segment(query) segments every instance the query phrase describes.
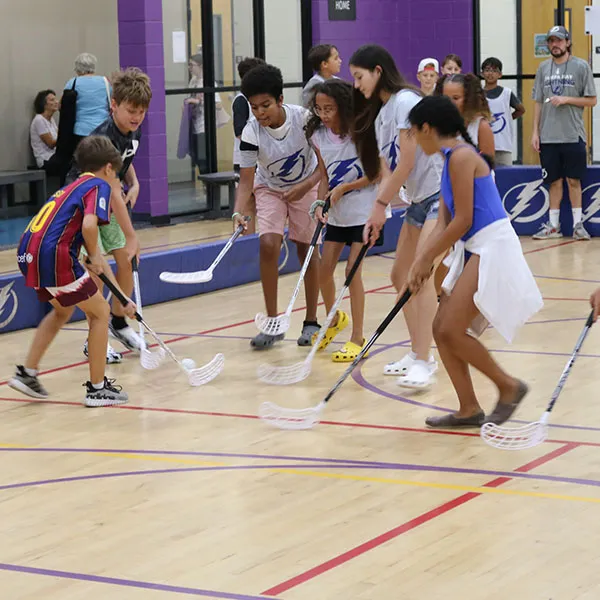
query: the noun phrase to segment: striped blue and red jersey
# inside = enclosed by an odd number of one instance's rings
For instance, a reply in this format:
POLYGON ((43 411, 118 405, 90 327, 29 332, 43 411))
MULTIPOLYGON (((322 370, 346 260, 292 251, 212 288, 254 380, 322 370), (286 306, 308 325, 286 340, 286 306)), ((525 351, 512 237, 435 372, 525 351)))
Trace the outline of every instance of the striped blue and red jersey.
POLYGON ((83 242, 82 227, 84 216, 90 214, 97 216, 99 224, 109 223, 110 217, 110 207, 111 187, 107 182, 87 172, 75 181, 55 193, 43 206, 29 224, 21 238, 17 254, 18 266, 25 277, 27 287, 61 287, 79 279, 85 272, 78 258, 83 242))

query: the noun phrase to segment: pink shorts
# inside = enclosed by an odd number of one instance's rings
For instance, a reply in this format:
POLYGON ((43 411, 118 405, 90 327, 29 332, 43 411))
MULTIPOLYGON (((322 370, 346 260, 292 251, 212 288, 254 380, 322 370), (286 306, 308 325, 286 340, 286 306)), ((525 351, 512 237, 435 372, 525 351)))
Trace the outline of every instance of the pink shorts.
POLYGON ((35 288, 40 302, 49 302, 54 299, 63 307, 67 308, 78 304, 92 297, 98 292, 98 288, 87 272, 77 280, 64 286, 49 288, 35 288))
POLYGON ((283 236, 286 220, 288 221, 288 237, 291 241, 310 244, 315 230, 316 224, 309 214, 310 207, 317 198, 318 184, 302 198, 293 202, 287 202, 282 199, 283 192, 278 191, 265 186, 257 186, 254 191, 256 200, 257 221, 260 235, 274 233, 283 236))

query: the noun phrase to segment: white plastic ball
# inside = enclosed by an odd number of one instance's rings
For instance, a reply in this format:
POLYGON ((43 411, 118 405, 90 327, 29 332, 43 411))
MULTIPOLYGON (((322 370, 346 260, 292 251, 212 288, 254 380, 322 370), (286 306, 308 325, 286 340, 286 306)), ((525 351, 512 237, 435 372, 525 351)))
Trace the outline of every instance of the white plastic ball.
POLYGON ((196 364, 194 360, 187 358, 186 358, 181 361, 183 365, 186 370, 192 370, 196 368, 196 364))

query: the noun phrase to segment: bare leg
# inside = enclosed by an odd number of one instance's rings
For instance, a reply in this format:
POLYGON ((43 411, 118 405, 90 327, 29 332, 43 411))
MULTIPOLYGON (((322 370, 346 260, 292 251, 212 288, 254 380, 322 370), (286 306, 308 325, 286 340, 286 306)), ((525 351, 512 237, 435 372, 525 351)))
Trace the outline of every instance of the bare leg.
MULTIPOLYGON (((412 350, 418 360, 429 361, 433 336, 432 331, 432 324, 437 308, 437 297, 434 282, 431 278, 417 295, 406 306, 403 311, 411 339, 412 350)), ((428 220, 421 229, 405 222, 402 227, 396 252, 396 258, 392 272, 392 282, 399 293, 404 286, 410 267, 418 250, 424 243, 435 226, 436 220, 428 220)))
MULTIPOLYGON (((133 291, 133 275, 131 262, 128 260, 127 253, 124 248, 120 249, 114 250, 112 254, 115 260, 117 266, 116 279, 120 288, 125 294, 127 297, 131 298, 133 291)), ((112 298, 112 312, 115 316, 124 317, 125 315, 122 305, 117 298, 112 298)))
MULTIPOLYGON (((563 180, 561 179, 554 182, 550 185, 549 192, 549 201, 551 210, 557 210, 560 208, 560 204, 562 200, 563 192, 563 180)), ((581 197, 579 198, 580 203, 579 206, 581 206, 581 197)))
MULTIPOLYGON (((326 241, 323 246, 323 253, 321 259, 321 263, 319 273, 321 292, 327 313, 328 315, 335 301, 336 295, 336 291, 334 277, 335 269, 345 244, 334 242, 326 241)), ((336 326, 338 319, 337 313, 330 326, 336 326)))
MULTIPOLYGON (((355 274, 349 287, 350 293, 352 320, 352 327, 351 342, 361 347, 364 340, 364 322, 365 300, 365 293, 362 278, 362 263, 355 274)), ((353 243, 350 250, 350 253, 346 267, 346 277, 347 277, 359 254, 362 248, 362 244, 358 243, 353 243)))
POLYGON ((24 365, 26 369, 39 370, 39 365, 42 358, 60 330, 69 320, 74 311, 74 307, 63 308, 56 300, 51 300, 53 310, 45 316, 37 328, 24 365))
POLYGON ((465 332, 473 319, 479 312, 473 300, 478 284, 479 256, 472 255, 449 297, 445 297, 434 323, 434 334, 440 355, 457 393, 460 405, 457 416, 468 417, 480 412, 481 408, 477 400, 469 372, 470 364, 494 382, 499 391, 500 402, 510 404, 519 390, 520 382, 506 373, 496 362, 485 347, 476 339, 465 332))
MULTIPOLYGON (((317 310, 319 294, 319 267, 320 259, 316 247, 310 262, 304 278, 305 297, 307 307, 305 320, 311 322, 317 322, 317 310)), ((305 243, 295 242, 297 249, 298 258, 302 264, 306 258, 310 245, 305 243)))
POLYGON ((260 273, 266 310, 269 317, 273 317, 277 316, 277 300, 278 278, 278 262, 281 249, 282 237, 280 234, 269 233, 260 236, 260 273))
POLYGON ((98 291, 94 296, 78 305, 85 313, 89 324, 88 347, 90 378, 91 384, 100 384, 104 382, 106 358, 106 350, 108 343, 108 324, 110 312, 110 306, 98 291))
POLYGON ((581 181, 576 179, 567 178, 568 189, 572 208, 582 208, 582 194, 581 181))

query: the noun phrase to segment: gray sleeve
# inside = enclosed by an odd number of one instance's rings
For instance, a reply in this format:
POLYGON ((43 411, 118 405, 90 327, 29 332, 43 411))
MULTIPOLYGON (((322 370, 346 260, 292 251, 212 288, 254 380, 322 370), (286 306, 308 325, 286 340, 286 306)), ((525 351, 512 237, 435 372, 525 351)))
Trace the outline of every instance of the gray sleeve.
POLYGON ((536 73, 532 94, 532 98, 535 102, 542 103, 544 102, 544 84, 543 86, 544 78, 542 71, 545 65, 541 64, 536 73))
POLYGON ((312 98, 312 91, 315 86, 317 82, 313 77, 305 86, 302 91, 302 103, 304 107, 308 109, 312 98))
POLYGON ((585 63, 584 66, 585 70, 582 81, 583 85, 582 97, 596 97, 597 93, 592 71, 589 64, 585 63))

